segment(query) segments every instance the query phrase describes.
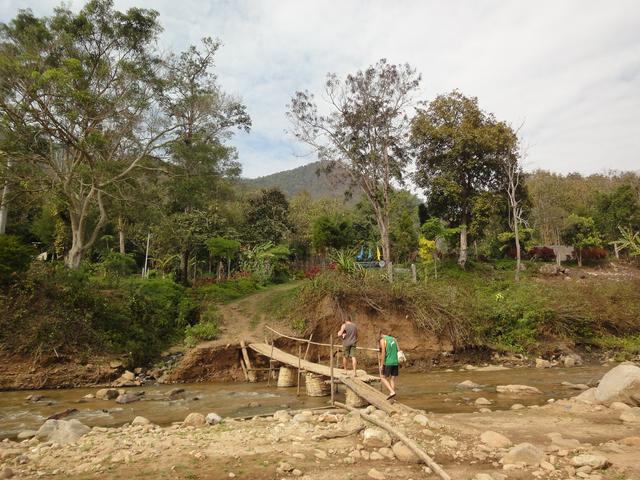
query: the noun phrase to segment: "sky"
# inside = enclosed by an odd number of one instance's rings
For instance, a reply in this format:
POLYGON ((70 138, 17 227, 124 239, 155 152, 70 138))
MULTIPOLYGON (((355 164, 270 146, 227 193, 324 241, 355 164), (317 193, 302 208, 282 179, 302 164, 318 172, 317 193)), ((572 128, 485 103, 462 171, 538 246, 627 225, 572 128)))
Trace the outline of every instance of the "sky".
MULTIPOLYGON (((237 133, 231 141, 237 149, 244 176, 255 177, 289 169, 317 160, 311 151, 287 132, 292 128, 286 116, 287 105, 296 91, 305 89, 320 95, 327 72, 343 77, 386 58, 390 63, 408 63, 422 74, 421 88, 415 100, 427 101, 458 88, 466 96, 477 96, 482 108, 518 128, 527 154, 524 162, 525 170, 545 169, 561 173, 601 173, 611 170, 640 170, 640 0, 538 0, 534 1, 482 0, 433 1, 387 0, 115 0, 115 7, 123 10, 133 6, 157 9, 164 29, 159 41, 161 49, 179 51, 207 36, 221 39, 223 46, 217 55, 215 71, 224 90, 243 99, 254 122, 250 134, 237 133)), ((37 15, 49 15, 60 2, 51 0, 0 0, 0 22, 10 21, 20 8, 30 7, 37 15)), ((75 11, 85 3, 80 0, 65 2, 75 11)))

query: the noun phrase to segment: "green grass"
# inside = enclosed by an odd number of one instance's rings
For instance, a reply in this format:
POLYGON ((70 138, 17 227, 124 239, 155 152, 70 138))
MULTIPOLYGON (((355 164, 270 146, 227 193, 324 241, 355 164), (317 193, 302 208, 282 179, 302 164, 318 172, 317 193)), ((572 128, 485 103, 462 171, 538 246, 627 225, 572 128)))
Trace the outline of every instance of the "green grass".
POLYGON ((242 278, 244 279, 233 280, 201 286, 196 289, 197 295, 203 300, 226 303, 236 300, 254 293, 261 289, 260 284, 255 280, 251 278, 242 278))

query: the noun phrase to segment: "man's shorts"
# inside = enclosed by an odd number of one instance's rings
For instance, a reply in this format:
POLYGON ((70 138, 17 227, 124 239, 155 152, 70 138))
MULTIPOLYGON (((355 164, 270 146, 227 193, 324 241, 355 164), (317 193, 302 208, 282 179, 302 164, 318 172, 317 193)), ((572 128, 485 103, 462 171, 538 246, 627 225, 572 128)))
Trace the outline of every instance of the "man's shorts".
POLYGON ((398 375, 399 370, 398 369, 398 365, 384 365, 383 370, 383 375, 386 377, 397 377, 398 375))
POLYGON ((343 346, 343 353, 345 357, 350 358, 356 357, 356 345, 351 345, 349 346, 343 346))

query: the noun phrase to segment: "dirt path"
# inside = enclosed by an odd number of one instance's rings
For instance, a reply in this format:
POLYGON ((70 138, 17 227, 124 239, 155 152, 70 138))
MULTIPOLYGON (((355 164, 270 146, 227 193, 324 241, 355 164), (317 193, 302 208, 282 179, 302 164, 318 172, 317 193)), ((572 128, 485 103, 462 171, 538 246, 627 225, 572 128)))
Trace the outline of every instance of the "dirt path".
POLYGON ((278 322, 266 313, 267 306, 275 302, 279 302, 283 295, 299 286, 301 282, 291 282, 274 286, 254 294, 232 302, 218 306, 221 320, 220 327, 221 333, 218 339, 200 344, 195 348, 210 348, 232 343, 237 344, 241 338, 248 342, 264 342, 265 332, 264 325, 276 326, 283 330, 283 333, 293 333, 288 323, 278 322))

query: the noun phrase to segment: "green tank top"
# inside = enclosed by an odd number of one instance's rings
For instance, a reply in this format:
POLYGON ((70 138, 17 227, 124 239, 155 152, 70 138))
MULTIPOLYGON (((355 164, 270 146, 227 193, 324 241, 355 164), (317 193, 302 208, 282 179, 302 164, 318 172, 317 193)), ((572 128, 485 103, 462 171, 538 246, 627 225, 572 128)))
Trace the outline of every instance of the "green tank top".
POLYGON ((387 336, 389 335, 383 337, 386 343, 384 365, 394 366, 398 365, 398 350, 396 340, 391 336, 387 336))

